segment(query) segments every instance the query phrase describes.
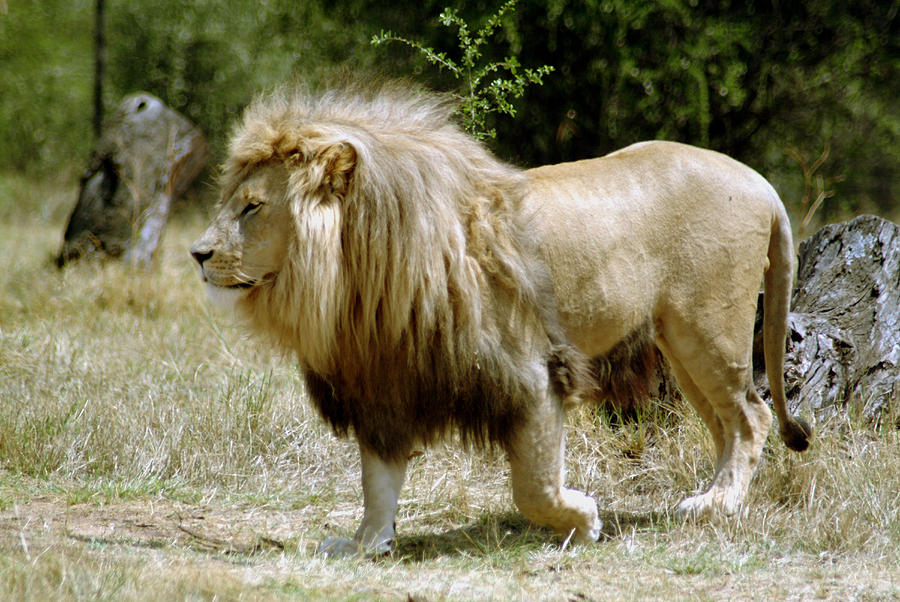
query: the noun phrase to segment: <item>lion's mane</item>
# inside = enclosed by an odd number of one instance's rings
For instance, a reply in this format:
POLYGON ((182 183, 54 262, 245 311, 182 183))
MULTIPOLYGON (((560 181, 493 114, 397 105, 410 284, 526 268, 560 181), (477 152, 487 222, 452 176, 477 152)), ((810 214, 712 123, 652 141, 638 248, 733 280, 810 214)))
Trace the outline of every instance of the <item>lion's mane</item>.
POLYGON ((452 120, 453 103, 445 97, 392 82, 368 87, 347 87, 318 94, 294 88, 261 97, 248 108, 232 139, 223 174, 225 197, 258 166, 276 160, 290 165, 287 193, 297 234, 282 270, 270 284, 254 287, 242 305, 253 328, 297 355, 305 370, 309 392, 320 413, 339 435, 352 429, 361 443, 384 457, 406 454, 415 443, 428 442, 457 426, 464 441, 478 444, 507 442, 543 387, 552 386, 564 397, 575 398, 587 382, 584 358, 564 341, 557 319, 548 269, 526 233, 528 217, 521 213, 524 174, 494 158, 481 144, 464 134, 452 120), (311 193, 326 181, 342 193, 325 209, 310 212, 311 193))

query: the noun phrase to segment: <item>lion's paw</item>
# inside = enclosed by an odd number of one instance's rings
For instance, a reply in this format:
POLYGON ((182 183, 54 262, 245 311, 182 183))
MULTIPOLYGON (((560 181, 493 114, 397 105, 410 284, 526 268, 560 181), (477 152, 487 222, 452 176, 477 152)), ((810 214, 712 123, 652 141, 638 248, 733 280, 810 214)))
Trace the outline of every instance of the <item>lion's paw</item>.
POLYGON ((321 542, 316 551, 317 554, 329 558, 372 558, 390 553, 391 549, 391 540, 380 543, 372 548, 364 548, 357 540, 348 538, 332 537, 321 542))
POLYGON ((712 501, 707 493, 702 495, 693 496, 685 499, 679 503, 675 510, 676 516, 683 519, 699 518, 709 514, 712 510, 712 501))
POLYGON ((587 529, 575 529, 574 542, 582 544, 589 544, 597 542, 600 537, 602 529, 602 521, 598 518, 596 518, 591 528, 587 529))
POLYGON ((576 543, 587 544, 598 541, 602 528, 602 522, 599 517, 595 500, 582 492, 572 489, 561 489, 561 496, 567 510, 569 524, 575 523, 573 539, 576 543))
POLYGON ((725 516, 732 516, 741 510, 741 497, 737 492, 712 489, 706 493, 686 498, 676 507, 675 514, 680 518, 700 518, 714 513, 718 513, 725 516))
POLYGON ((361 558, 365 557, 364 551, 360 545, 355 540, 347 538, 332 537, 321 542, 316 551, 317 554, 330 558, 361 558))

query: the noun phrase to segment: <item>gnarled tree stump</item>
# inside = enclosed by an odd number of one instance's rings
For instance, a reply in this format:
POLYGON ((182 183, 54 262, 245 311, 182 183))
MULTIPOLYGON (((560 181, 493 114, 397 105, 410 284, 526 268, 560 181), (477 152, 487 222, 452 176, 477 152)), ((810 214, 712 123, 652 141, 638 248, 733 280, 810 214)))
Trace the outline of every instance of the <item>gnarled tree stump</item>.
MULTIPOLYGON (((900 226, 874 216, 861 216, 849 222, 826 226, 800 245, 798 275, 789 318, 790 330, 786 359, 786 383, 788 404, 793 412, 804 413, 807 408, 818 422, 848 412, 861 414, 870 421, 877 422, 900 402, 900 226)), ((760 351, 754 359, 755 375, 758 387, 769 393, 760 351)))
POLYGON ((58 266, 78 257, 94 255, 118 257, 146 266, 151 263, 166 223, 173 199, 183 194, 208 161, 209 153, 205 137, 193 124, 152 95, 145 93, 135 93, 124 98, 107 124, 82 181, 78 200, 66 228, 62 248, 57 259, 58 266))

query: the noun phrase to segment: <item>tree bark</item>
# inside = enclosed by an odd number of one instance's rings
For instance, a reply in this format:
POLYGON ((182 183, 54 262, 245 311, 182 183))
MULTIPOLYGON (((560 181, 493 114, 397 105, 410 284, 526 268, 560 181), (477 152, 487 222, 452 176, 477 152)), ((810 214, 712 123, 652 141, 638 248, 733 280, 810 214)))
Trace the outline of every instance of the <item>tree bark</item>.
POLYGON ((107 124, 82 181, 78 200, 69 219, 57 264, 61 266, 74 258, 96 255, 122 258, 144 266, 150 265, 166 224, 173 199, 183 194, 208 161, 209 155, 207 142, 202 133, 184 117, 164 105, 161 100, 147 93, 135 93, 124 98, 107 124))
MULTIPOLYGON (((900 226, 880 218, 866 215, 845 223, 826 226, 800 245, 798 275, 789 318, 790 334, 787 344, 785 381, 789 406, 794 413, 809 414, 818 422, 851 413, 878 424, 900 401, 900 226)), ((759 344, 754 359, 756 384, 769 396, 759 344)))

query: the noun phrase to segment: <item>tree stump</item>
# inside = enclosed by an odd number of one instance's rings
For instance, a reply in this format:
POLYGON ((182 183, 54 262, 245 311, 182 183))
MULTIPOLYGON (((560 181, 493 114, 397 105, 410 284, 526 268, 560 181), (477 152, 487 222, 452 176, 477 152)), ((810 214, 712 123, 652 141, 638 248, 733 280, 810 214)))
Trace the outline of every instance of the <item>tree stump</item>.
MULTIPOLYGON (((874 216, 861 216, 849 222, 826 226, 800 245, 798 275, 789 318, 790 334, 787 346, 785 381, 789 408, 796 413, 810 412, 817 422, 851 412, 877 424, 900 400, 900 226, 874 216)), ((761 352, 759 347, 754 359, 755 377, 758 387, 768 393, 761 352)))
POLYGON ((86 256, 104 256, 121 258, 146 267, 150 265, 166 224, 173 199, 183 194, 208 161, 209 151, 205 137, 191 122, 167 106, 159 99, 147 93, 135 93, 124 98, 108 122, 81 183, 80 193, 64 234, 64 241, 57 260, 59 267, 73 259, 86 256))

